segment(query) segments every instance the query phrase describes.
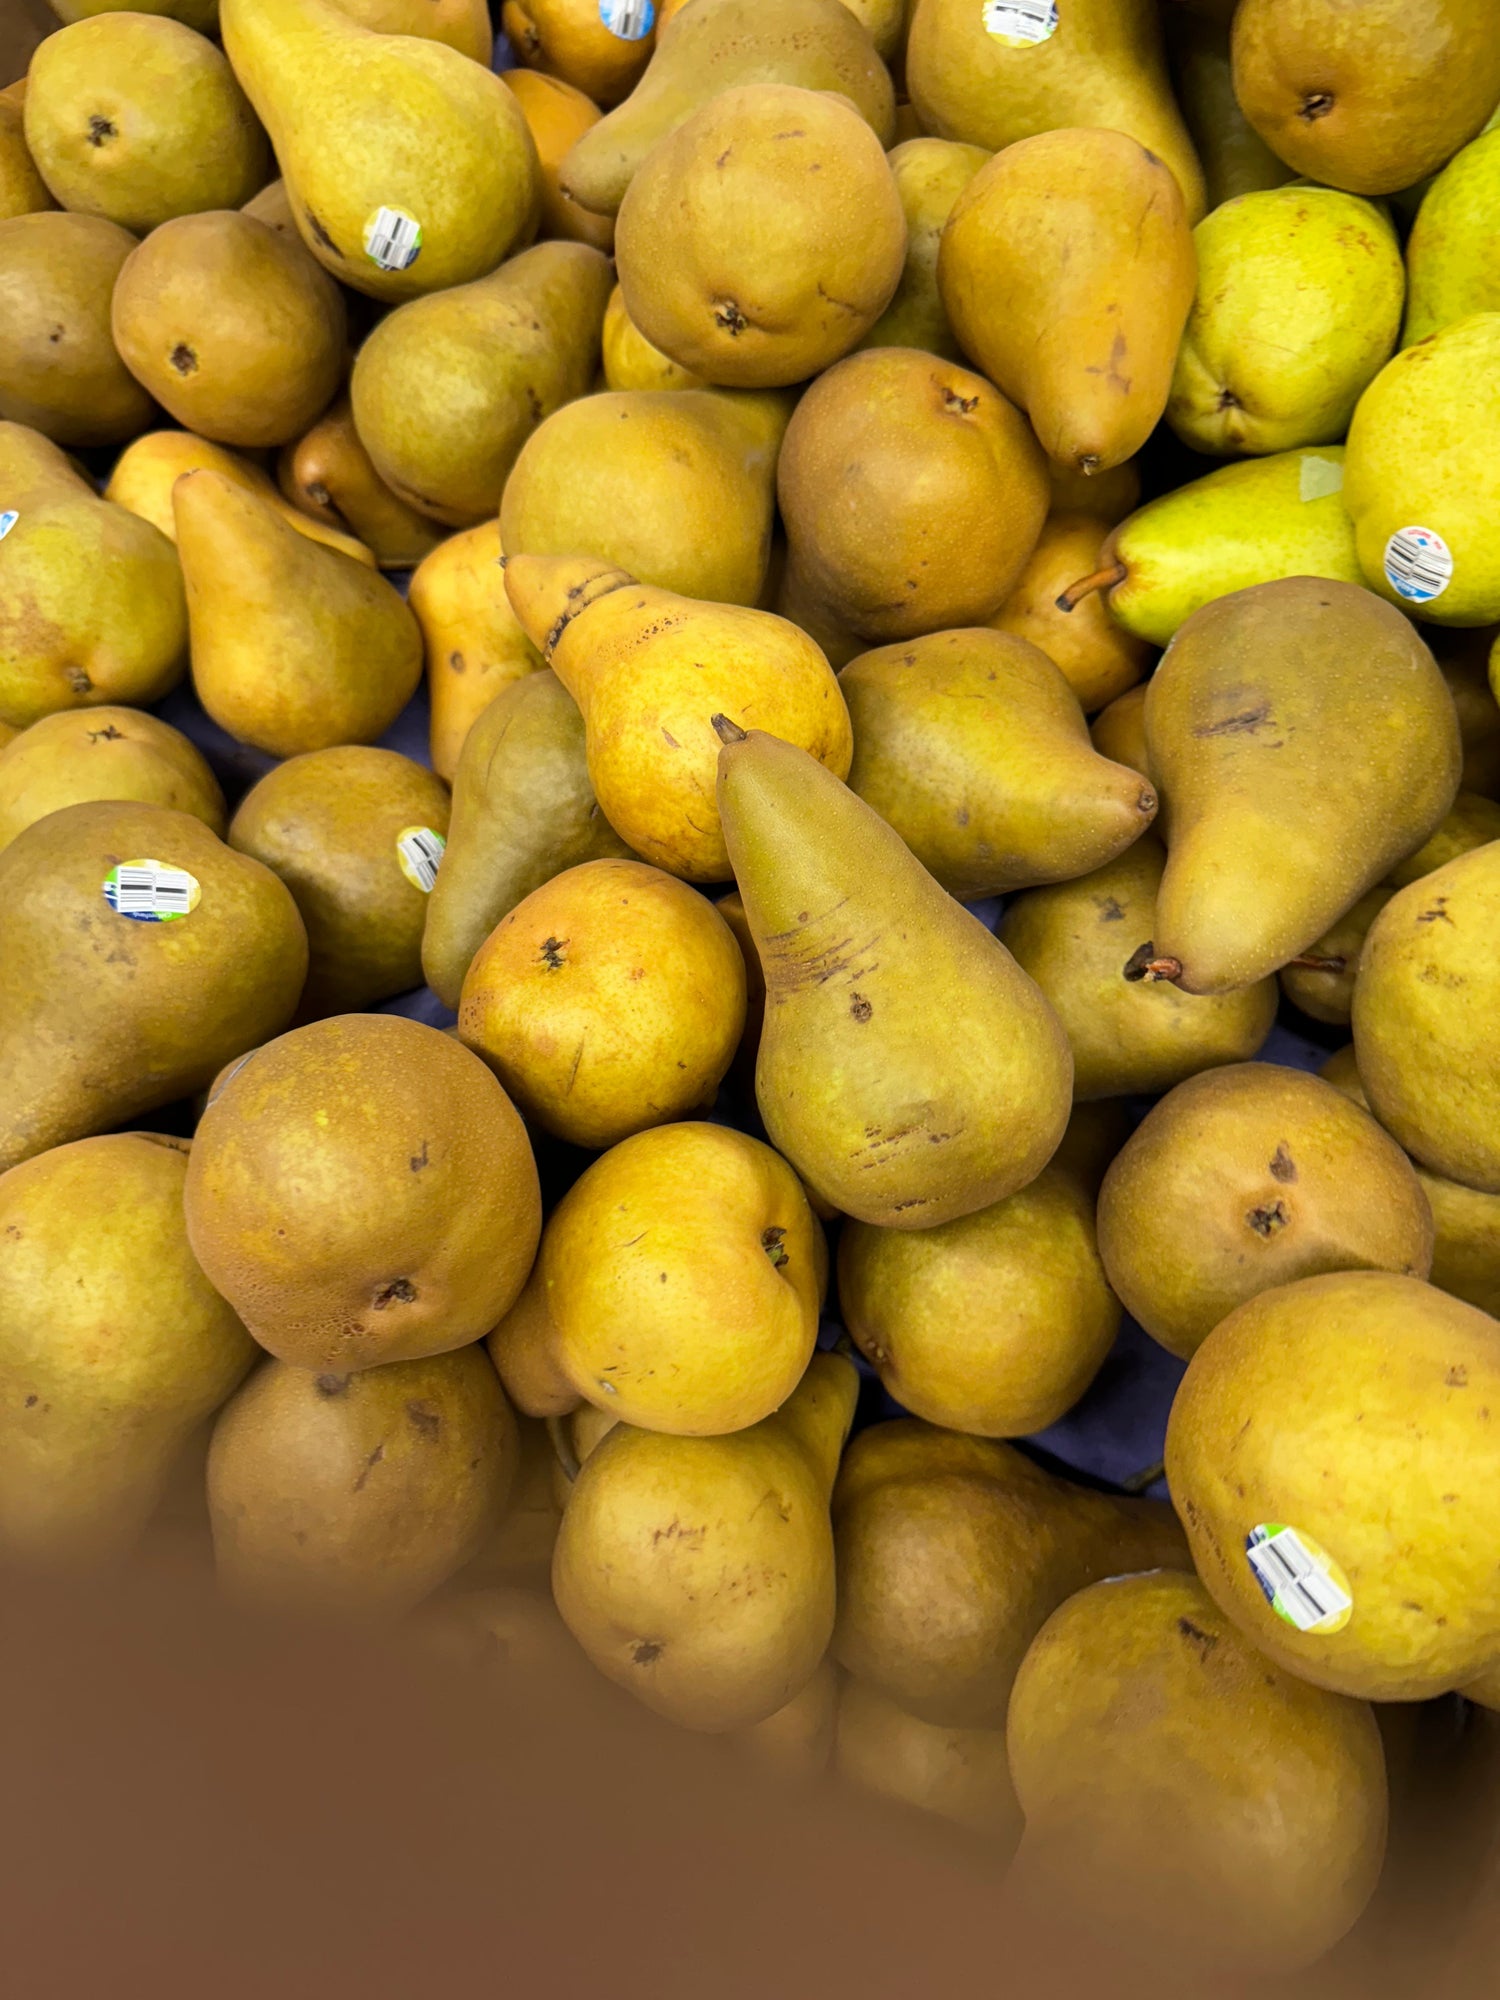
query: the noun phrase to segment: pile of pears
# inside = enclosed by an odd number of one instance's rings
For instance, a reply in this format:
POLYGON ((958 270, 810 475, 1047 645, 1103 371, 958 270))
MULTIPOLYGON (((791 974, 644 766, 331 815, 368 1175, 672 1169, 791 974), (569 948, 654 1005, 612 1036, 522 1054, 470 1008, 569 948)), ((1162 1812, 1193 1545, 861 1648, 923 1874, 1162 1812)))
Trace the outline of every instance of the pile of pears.
POLYGON ((836 1776, 985 1855, 1007 1925, 1047 1909, 1213 1980, 1340 1965, 1381 1927, 1380 1879, 1423 1743, 1480 1741, 1500 1697, 1500 36, 1478 0, 495 0, 53 0, 62 21, 0 97, 0 1558, 74 1575, 174 1552, 255 1613, 355 1620, 496 1673, 497 1658, 574 1673, 803 1785, 836 1776), (1115 1422, 1149 1464, 1097 1452, 1115 1422))

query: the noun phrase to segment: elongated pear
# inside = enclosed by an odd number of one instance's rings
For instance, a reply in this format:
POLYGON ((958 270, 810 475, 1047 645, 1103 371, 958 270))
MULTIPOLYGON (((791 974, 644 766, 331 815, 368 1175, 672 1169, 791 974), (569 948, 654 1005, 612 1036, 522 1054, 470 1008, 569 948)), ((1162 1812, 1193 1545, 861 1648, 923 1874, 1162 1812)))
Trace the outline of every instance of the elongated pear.
POLYGON ((133 441, 117 459, 104 490, 104 498, 139 516, 175 544, 176 525, 171 492, 178 478, 190 470, 213 469, 262 498, 303 534, 374 568, 374 554, 362 543, 291 505, 260 466, 244 456, 183 430, 151 431, 133 441))
POLYGON ((755 1077, 758 1103, 772 1141, 820 1196, 861 1221, 908 1229, 932 1227, 994 1203, 1034 1179, 1059 1145, 1071 1104, 1072 1062, 1063 1030, 1035 985, 979 921, 952 901, 881 817, 807 753, 758 729, 747 734, 723 720, 717 792, 726 845, 766 978, 767 1006, 755 1077))
POLYGON ((427 514, 456 525, 470 525, 498 509, 511 467, 528 435, 555 409, 588 391, 597 371, 601 327, 613 277, 605 255, 582 243, 545 243, 534 246, 484 278, 402 306, 379 323, 360 350, 350 382, 357 432, 380 475, 397 494, 427 514))
POLYGON ((1477 313, 1500 310, 1500 277, 1492 253, 1492 218, 1500 198, 1500 131, 1488 129, 1453 157, 1423 198, 1407 242, 1408 297, 1401 345, 1412 346, 1456 321, 1477 313))
POLYGON ((541 657, 519 626, 506 595, 498 523, 492 519, 444 540, 415 568, 408 591, 408 602, 421 628, 426 656, 430 715, 429 743, 431 767, 452 784, 469 731, 499 693, 515 681, 542 668, 541 657))
POLYGON ((413 616, 392 585, 365 565, 298 532, 276 508, 214 470, 186 473, 172 489, 177 538, 186 583, 195 689, 211 717, 238 739, 281 757, 344 744, 373 742, 389 727, 414 692, 423 670, 421 635, 413 616))
POLYGON ((1436 663, 1410 623, 1358 586, 1293 577, 1217 599, 1184 624, 1147 687, 1145 721, 1151 774, 1172 802, 1168 864, 1158 892, 1154 938, 1132 962, 1132 976, 1171 977, 1189 993, 1222 994, 1266 976, 1305 950, 1441 822, 1457 793, 1462 757, 1456 712, 1436 663))
POLYGON ((315 256, 335 277, 380 299, 399 300, 465 283, 493 269, 534 228, 539 194, 536 149, 516 99, 489 70, 442 43, 364 28, 328 0, 221 0, 220 25, 229 61, 272 139, 298 230, 315 256))

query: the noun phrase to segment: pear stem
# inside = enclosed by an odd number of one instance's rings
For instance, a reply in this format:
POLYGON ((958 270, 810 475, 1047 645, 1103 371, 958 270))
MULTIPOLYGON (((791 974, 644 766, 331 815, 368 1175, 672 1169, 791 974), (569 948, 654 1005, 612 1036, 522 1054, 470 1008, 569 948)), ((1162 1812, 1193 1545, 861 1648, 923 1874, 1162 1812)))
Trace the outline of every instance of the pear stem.
POLYGON ((723 744, 732 744, 746 741, 748 733, 723 714, 716 714, 711 717, 712 726, 723 744))
POLYGON ((1141 1469, 1132 1474, 1121 1482, 1121 1491, 1131 1495, 1140 1495, 1165 1474, 1165 1461, 1159 1461, 1154 1464, 1141 1469))
POLYGON ((1128 574, 1128 567, 1122 562, 1117 562, 1076 582, 1055 599, 1056 608, 1069 614, 1087 597, 1097 591, 1110 589, 1123 582, 1128 574))
POLYGON ((1174 957, 1157 957, 1153 943, 1149 941, 1137 949, 1123 968, 1123 978, 1132 983, 1143 981, 1174 981, 1180 978, 1183 970, 1182 962, 1174 957))
POLYGON ((1303 954, 1293 958, 1287 962, 1289 967, 1310 970, 1338 975, 1343 973, 1347 968, 1348 961, 1345 956, 1320 956, 1303 954))
POLYGON ((550 1415, 545 1419, 547 1431, 560 1466, 570 1484, 576 1480, 580 1470, 580 1463, 575 1452, 563 1418, 556 1415, 550 1415))

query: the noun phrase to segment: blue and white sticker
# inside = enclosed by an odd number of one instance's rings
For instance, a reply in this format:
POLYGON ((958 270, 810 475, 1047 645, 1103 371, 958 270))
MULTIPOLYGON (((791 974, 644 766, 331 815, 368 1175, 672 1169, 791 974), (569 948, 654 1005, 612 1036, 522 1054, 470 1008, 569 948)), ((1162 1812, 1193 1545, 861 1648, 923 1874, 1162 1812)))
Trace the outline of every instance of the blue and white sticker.
POLYGON ((167 922, 183 920, 197 907, 202 893, 197 879, 188 872, 155 859, 136 859, 116 864, 103 879, 102 892, 111 909, 123 917, 142 922, 167 922))
POLYGON ((1057 0, 983 0, 982 21, 986 32, 1006 46, 1017 48, 1028 48, 1050 39, 1059 27, 1059 11, 1057 0))
POLYGON ((14 510, 0 511, 0 540, 4 539, 17 524, 20 515, 14 510))
POLYGON ((600 20, 608 31, 619 39, 632 42, 641 40, 650 33, 655 21, 655 8, 652 0, 597 0, 600 20))
POLYGON ((415 262, 422 247, 422 228, 420 222, 406 211, 381 205, 367 220, 362 231, 363 246, 368 257, 383 271, 403 271, 415 262))
POLYGON ((1398 530, 1389 537, 1384 554, 1384 572, 1393 589, 1405 600, 1416 603, 1427 603, 1442 595, 1451 584, 1455 563, 1448 545, 1437 532, 1421 526, 1410 526, 1398 530))
POLYGON ((426 826, 410 826, 401 830, 396 839, 396 852, 401 871, 408 881, 424 894, 431 894, 445 851, 445 837, 426 826))

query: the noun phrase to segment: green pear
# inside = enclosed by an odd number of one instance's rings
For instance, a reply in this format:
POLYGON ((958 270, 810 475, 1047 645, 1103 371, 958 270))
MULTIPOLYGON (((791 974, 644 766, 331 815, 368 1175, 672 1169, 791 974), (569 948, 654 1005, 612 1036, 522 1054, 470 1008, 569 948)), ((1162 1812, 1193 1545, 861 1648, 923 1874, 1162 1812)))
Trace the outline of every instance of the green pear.
POLYGON ((609 261, 601 252, 581 243, 547 242, 528 249, 485 278, 401 306, 374 328, 357 357, 351 383, 354 423, 379 475, 402 499, 442 521, 467 526, 497 511, 511 467, 528 435, 553 411, 588 392, 597 370, 603 313, 613 281, 609 261))
POLYGON ((984 148, 937 138, 918 137, 894 147, 888 157, 907 225, 907 248, 903 273, 890 303, 860 342, 861 347, 915 348, 956 362, 961 356, 938 291, 937 266, 941 234, 957 198, 992 155, 984 148))
POLYGON ((1360 1078, 1376 1116, 1415 1159, 1429 1170, 1489 1194, 1500 1194, 1500 1059, 1491 1025, 1500 997, 1500 839, 1471 850, 1399 891, 1386 905, 1367 936, 1354 989, 1352 1024, 1360 1078))
POLYGON ((148 804, 99 802, 69 806, 28 827, 0 855, 0 1168, 131 1119, 204 1088, 224 1064, 280 1031, 295 1008, 308 964, 305 931, 290 894, 269 870, 229 849, 196 817, 148 804))
POLYGON ((446 1006, 456 1009, 469 964, 494 927, 531 892, 564 870, 594 859, 630 857, 631 852, 600 811, 588 774, 583 720, 572 698, 549 670, 526 675, 499 694, 469 731, 455 776, 447 849, 428 903, 421 947, 422 973, 446 1006))
POLYGON ((195 690, 211 717, 237 739, 280 757, 378 738, 394 721, 418 686, 424 664, 420 628, 394 586, 360 561, 303 535, 270 503, 211 468, 181 475, 172 490, 177 546, 186 585, 195 690))
POLYGON ((224 796, 204 756, 186 736, 151 714, 127 706, 67 710, 39 719, 14 741, 0 747, 0 851, 35 821, 67 806, 99 800, 132 800, 190 813, 222 838, 226 819, 224 796))
POLYGON ((912 1716, 882 1692, 856 1679, 846 1678, 838 1697, 835 1769, 841 1779, 875 1795, 949 1821, 1009 1853, 1019 1837, 1022 1822, 1010 1780, 1003 1730, 942 1727, 912 1716))
POLYGON ((847 97, 885 146, 894 137, 894 94, 889 76, 868 35, 842 0, 716 0, 716 5, 687 8, 662 31, 645 74, 626 100, 580 136, 560 165, 562 193, 591 213, 615 215, 637 170, 652 149, 717 94, 746 83, 776 82, 847 97))
POLYGON ((758 730, 746 734, 725 721, 716 793, 729 856, 766 977, 767 1007, 757 1064, 757 1100, 771 1140, 819 1195, 859 1221, 925 1229, 985 1207, 1033 1181, 1058 1146, 1071 1104, 1072 1063, 1063 1030, 1035 985, 977 919, 953 902, 883 819, 811 755, 758 730), (938 1014, 947 1025, 941 1037, 931 1032, 938 1014))
POLYGON ((1463 318, 1500 309, 1500 279, 1492 255, 1492 218, 1500 199, 1500 131, 1488 130, 1456 154, 1424 196, 1407 241, 1408 298, 1401 345, 1409 347, 1463 318))
POLYGON ((186 666, 188 631, 181 569, 170 541, 138 516, 99 497, 62 451, 35 430, 0 421, 0 494, 4 495, 6 531, 0 545, 0 719, 20 728, 59 709, 117 703, 142 706, 160 699, 179 681, 186 666))
POLYGON ((462 284, 490 271, 535 229, 540 176, 535 146, 517 100, 496 75, 444 43, 367 29, 327 0, 220 0, 224 49, 273 142, 298 230, 314 255, 335 277, 379 299, 400 300, 462 284))
POLYGON ((1166 162, 1180 187, 1191 223, 1205 210, 1202 172, 1168 81, 1157 8, 1148 0, 1068 0, 1053 13, 1039 6, 998 11, 963 0, 917 0, 910 24, 905 73, 911 101, 926 132, 999 150, 1034 135, 1063 127, 1103 127, 1128 136, 1166 162))
POLYGON ((1461 789, 1450 813, 1422 846, 1392 869, 1387 881, 1395 888, 1403 888, 1434 872, 1462 854, 1500 839, 1500 802, 1461 789))
POLYGON ((1008 633, 971 629, 940 632, 864 654, 842 669, 839 684, 849 707, 855 742, 849 787, 893 828, 925 868, 953 895, 973 899, 1088 873, 1114 859, 1148 828, 1156 815, 1157 797, 1139 773, 1101 758, 1091 744, 1081 708, 1061 672, 1039 648, 1008 633))
POLYGON ((119 271, 137 245, 127 231, 100 217, 42 211, 0 222, 0 309, 7 331, 0 357, 0 418, 29 425, 65 447, 118 443, 149 427, 153 416, 151 399, 127 368, 115 346, 110 327, 111 298, 119 271))
POLYGON ((1281 186, 1294 177, 1291 169, 1275 155, 1245 118, 1233 93, 1229 30, 1235 0, 1228 0, 1215 18, 1181 5, 1163 9, 1170 63, 1178 101, 1204 173, 1207 208, 1211 211, 1229 199, 1257 190, 1281 186))
POLYGON ((1075 583, 1057 602, 1067 611, 1096 589, 1106 591, 1110 615, 1131 635, 1165 647, 1188 617, 1219 596, 1288 577, 1326 577, 1351 584, 1363 583, 1353 528, 1343 502, 1344 451, 1334 445, 1315 452, 1295 451, 1228 465, 1146 503, 1121 523, 1103 544, 1099 571, 1075 583))
POLYGON ((1179 350, 1166 417, 1180 438, 1197 449, 1220 455, 1273 453, 1341 441, 1360 394, 1395 350, 1406 284, 1400 244, 1387 217, 1371 204, 1335 190, 1297 185, 1238 196, 1212 212, 1194 231, 1199 286, 1179 350))
POLYGON ((1134 936, 1156 934, 1156 898, 1166 864, 1166 852, 1154 834, 1146 834, 1105 866, 1061 884, 1028 890, 1008 902, 998 934, 1021 968, 1037 982, 1067 1033, 1074 1057, 1074 1095, 1077 1102, 1124 1095, 1157 1095, 1201 1071, 1254 1058, 1273 1026, 1277 1008, 1277 984, 1269 976, 1217 996, 1189 995, 1168 982, 1128 981, 1121 976, 1134 936))
POLYGON ((1126 977, 1172 978, 1190 993, 1221 994, 1252 983, 1300 956, 1439 824, 1456 796, 1462 753, 1453 701, 1431 655, 1410 623, 1358 586, 1295 577, 1223 596, 1196 612, 1180 630, 1147 687, 1145 722, 1151 773, 1172 803, 1167 866, 1158 892, 1154 936, 1133 955, 1126 977))
POLYGON ((1492 530, 1498 471, 1488 443, 1500 421, 1500 310, 1460 319, 1390 361, 1360 397, 1347 437, 1344 503, 1353 520, 1363 579, 1373 591, 1438 625, 1477 626, 1500 621, 1500 549, 1492 530))
POLYGON ((264 184, 272 172, 271 152, 236 72, 215 44, 176 20, 152 13, 108 12, 65 26, 44 40, 31 60, 24 110, 26 140, 38 168, 53 195, 69 210, 103 216, 141 235, 174 217, 206 209, 238 208, 264 184))
POLYGON ((55 209, 57 205, 37 170, 26 143, 24 132, 24 102, 26 83, 24 79, 0 91, 0 220, 55 209))

